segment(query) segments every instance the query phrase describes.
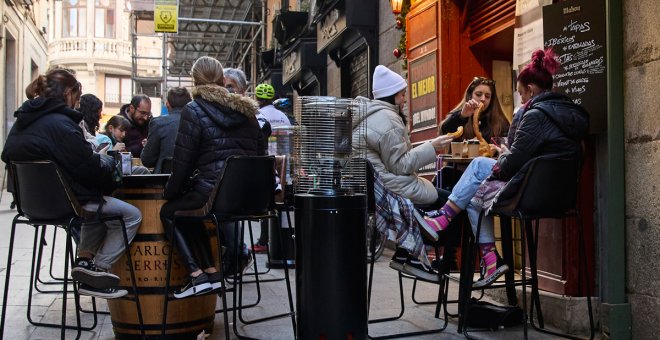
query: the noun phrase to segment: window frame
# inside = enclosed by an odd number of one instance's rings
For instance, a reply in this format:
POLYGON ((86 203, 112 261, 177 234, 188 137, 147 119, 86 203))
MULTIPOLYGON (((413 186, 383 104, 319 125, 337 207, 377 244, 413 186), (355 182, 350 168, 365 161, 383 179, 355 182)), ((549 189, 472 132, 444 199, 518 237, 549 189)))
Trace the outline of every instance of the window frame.
POLYGON ((76 0, 76 5, 70 5, 70 0, 63 0, 62 5, 62 19, 63 23, 62 28, 62 38, 82 38, 86 37, 87 33, 87 0, 76 0), (75 16, 76 18, 75 35, 71 35, 71 31, 69 29, 71 22, 70 10, 75 10, 76 14, 75 16), (81 22, 81 13, 84 13, 84 17, 81 22))
POLYGON ((124 80, 128 80, 130 85, 132 85, 130 76, 111 74, 106 74, 104 81, 104 103, 108 105, 113 105, 113 106, 125 104, 129 102, 132 96, 131 88, 130 87, 126 90, 127 94, 124 93, 122 85, 124 80), (108 91, 108 79, 118 79, 118 101, 113 101, 109 100, 108 91), (128 100, 125 102, 121 99, 125 96, 128 100))

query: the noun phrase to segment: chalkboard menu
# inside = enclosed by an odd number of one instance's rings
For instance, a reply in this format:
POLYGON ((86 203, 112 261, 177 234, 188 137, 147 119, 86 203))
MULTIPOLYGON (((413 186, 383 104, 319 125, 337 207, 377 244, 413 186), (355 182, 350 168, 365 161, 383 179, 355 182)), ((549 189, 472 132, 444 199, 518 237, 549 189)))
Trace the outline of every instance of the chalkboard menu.
POLYGON ((586 109, 590 115, 590 133, 606 132, 607 105, 606 100, 607 81, 606 76, 606 46, 605 5, 603 0, 570 0, 543 7, 543 31, 545 48, 552 47, 561 64, 561 68, 554 76, 554 91, 567 94, 573 101, 586 109))

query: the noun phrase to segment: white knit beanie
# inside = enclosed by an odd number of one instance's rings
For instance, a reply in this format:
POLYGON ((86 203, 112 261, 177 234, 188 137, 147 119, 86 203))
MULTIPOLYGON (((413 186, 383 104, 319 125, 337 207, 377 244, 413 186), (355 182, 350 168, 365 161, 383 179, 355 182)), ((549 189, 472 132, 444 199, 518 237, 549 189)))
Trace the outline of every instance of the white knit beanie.
POLYGON ((382 65, 378 65, 375 69, 373 77, 373 95, 375 99, 388 97, 399 92, 407 87, 407 83, 405 79, 395 72, 382 65))

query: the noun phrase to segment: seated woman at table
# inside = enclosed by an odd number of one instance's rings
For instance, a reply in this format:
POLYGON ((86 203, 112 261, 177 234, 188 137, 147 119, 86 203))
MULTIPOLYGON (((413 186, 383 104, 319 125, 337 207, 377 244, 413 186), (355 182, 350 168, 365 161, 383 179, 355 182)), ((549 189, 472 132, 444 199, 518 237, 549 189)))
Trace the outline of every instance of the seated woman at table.
POLYGON ((445 134, 456 131, 461 126, 464 128, 463 135, 456 140, 471 139, 476 137, 473 127, 473 116, 479 104, 483 104, 484 108, 479 115, 479 129, 484 139, 488 142, 494 137, 505 136, 509 128, 509 120, 505 115, 498 98, 494 80, 476 76, 468 86, 460 103, 458 103, 441 123, 441 133, 445 134))
MULTIPOLYGON (((168 201, 161 209, 160 216, 168 236, 176 238, 176 245, 179 254, 189 274, 186 284, 173 294, 177 299, 205 293, 221 287, 221 276, 215 267, 209 237, 202 222, 179 221, 175 226, 173 220, 176 211, 200 208, 208 201, 217 180, 224 167, 227 158, 234 155, 263 155, 265 147, 259 126, 255 116, 259 108, 255 101, 247 97, 230 93, 223 87, 224 81, 222 64, 216 59, 204 56, 197 59, 192 67, 191 73, 194 86, 192 90, 193 100, 184 107, 181 113, 181 120, 177 134, 173 157, 172 172, 165 189, 164 196, 168 201)), ((223 270, 232 265, 223 262, 223 270)), ((224 241, 229 241, 225 230, 224 241)), ((233 253, 233 249, 228 249, 228 254, 233 253)))
POLYGON ((100 124, 101 115, 103 104, 99 98, 92 94, 85 94, 81 96, 78 111, 83 114, 83 119, 79 124, 83 130, 84 137, 91 145, 95 151, 102 151, 101 149, 109 150, 110 144, 103 148, 99 148, 100 143, 98 141, 95 136, 100 124))
MULTIPOLYGON (((521 96, 524 105, 519 122, 515 130, 510 131, 508 137, 510 148, 504 145, 497 147, 500 155, 497 160, 480 156, 471 162, 453 189, 448 201, 440 210, 427 213, 423 220, 431 227, 441 232, 446 229, 452 219, 462 210, 466 209, 475 234, 479 215, 482 209, 489 209, 496 200, 503 201, 510 197, 500 196, 501 190, 508 183, 508 188, 516 188, 525 176, 528 161, 539 156, 548 156, 578 159, 581 155, 581 140, 587 135, 589 119, 587 112, 564 95, 551 92, 553 85, 553 75, 560 65, 551 49, 533 51, 531 61, 520 73, 517 79, 517 90, 521 96)), ((486 272, 485 277, 474 284, 476 288, 488 286, 509 269, 500 258, 495 248, 492 216, 485 216, 482 222, 479 243, 486 272)))
MULTIPOLYGON (((373 101, 360 96, 356 99, 366 101, 367 111, 362 120, 353 122, 353 147, 365 146, 367 150, 367 157, 385 188, 394 193, 410 200, 414 205, 423 205, 437 209, 445 203, 448 192, 436 188, 431 182, 417 174, 417 170, 436 161, 436 152, 447 148, 451 141, 451 137, 443 135, 413 148, 410 140, 403 108, 406 101, 407 82, 401 76, 382 65, 377 65, 373 77, 373 101), (364 129, 366 124, 366 132, 364 136, 354 132, 364 129)), ((413 247, 404 248, 398 247, 390 266, 395 269, 419 276, 437 277, 437 273, 419 262, 419 248, 424 246, 417 245, 417 253, 412 253, 413 247)))
MULTIPOLYGON (((85 139, 79 124, 84 116, 74 108, 78 105, 81 94, 81 85, 76 79, 73 71, 58 68, 48 71, 46 75, 39 75, 26 89, 26 94, 29 99, 15 112, 16 121, 9 134, 2 153, 3 162, 50 160, 58 166, 86 215, 121 215, 124 221, 126 233, 130 243, 136 233, 142 217, 140 211, 135 207, 118 199, 104 195, 104 189, 112 184, 113 160, 110 156, 94 153, 85 139)), ((78 290, 80 294, 103 298, 117 298, 127 294, 126 290, 118 289, 119 277, 107 271, 112 264, 118 260, 125 250, 121 223, 117 221, 110 221, 103 223, 83 223, 82 232, 78 246, 78 256, 71 271, 71 277, 80 283, 78 290)))

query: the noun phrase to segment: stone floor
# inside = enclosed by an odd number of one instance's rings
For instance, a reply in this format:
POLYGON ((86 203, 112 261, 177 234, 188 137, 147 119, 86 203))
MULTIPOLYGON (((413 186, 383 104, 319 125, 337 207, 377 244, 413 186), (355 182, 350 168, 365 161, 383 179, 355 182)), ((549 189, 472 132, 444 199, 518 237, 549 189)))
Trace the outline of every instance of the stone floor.
MULTIPOLYGON (((9 298, 6 319, 4 339, 53 339, 59 337, 60 330, 56 328, 36 327, 29 323, 26 316, 31 255, 34 233, 32 227, 20 226, 17 230, 12 266, 9 298)), ((434 305, 415 305, 410 297, 412 280, 404 280, 405 304, 405 313, 401 321, 371 324, 369 330, 371 337, 406 331, 422 330, 440 327, 442 320, 433 319, 434 305)), ((388 266, 391 250, 386 250, 385 254, 376 262, 371 312, 371 319, 398 314, 399 305, 397 281, 397 273, 388 266)), ((284 282, 264 283, 262 289, 263 298, 258 307, 246 310, 244 314, 249 319, 267 313, 284 311, 286 307, 286 294, 284 282)), ((248 336, 261 339, 293 339, 293 333, 290 319, 279 319, 255 325, 238 325, 239 331, 248 336)), ((5 192, 0 207, 0 245, 0 287, 4 289, 9 238, 11 222, 17 211, 9 209, 9 195, 5 192)), ((32 318, 36 321, 45 321, 58 322, 61 316, 61 296, 53 294, 37 294, 33 298, 32 318)), ((111 339, 115 337, 109 315, 100 315, 97 328, 82 333, 82 339, 111 339)), ((511 339, 522 338, 522 326, 496 331, 482 331, 469 333, 474 337, 481 339, 511 339)), ((451 317, 447 329, 440 334, 411 337, 417 339, 463 338, 462 334, 457 333, 457 320, 451 317)), ((435 299, 438 291, 437 284, 419 283, 417 291, 419 301, 435 299)), ((206 339, 224 339, 222 314, 217 314, 214 323, 215 332, 206 339)), ((247 285, 245 289, 246 300, 256 297, 254 285, 247 285)), ((531 339, 548 339, 552 338, 529 330, 531 339)), ((458 288, 455 283, 450 283, 450 298, 455 299, 458 288)), ((75 323, 75 314, 70 307, 67 312, 69 325, 75 323)), ((272 270, 266 277, 282 277, 283 270, 272 270)), ((91 314, 82 314, 83 324, 93 321, 91 314)), ((57 252, 63 253, 63 237, 57 243, 57 252)), ((87 307, 91 305, 89 297, 82 297, 82 304, 87 307)), ((107 310, 107 305, 104 300, 99 300, 100 310, 107 310)), ((44 272, 43 278, 48 277, 46 260, 42 265, 44 272)), ((67 330, 67 338, 75 339, 75 332, 67 330)), ((262 265, 266 256, 259 255, 259 260, 262 265)), ((456 307, 450 305, 449 312, 456 312, 456 307)), ((73 298, 69 299, 68 306, 73 306, 73 298)), ((61 268, 59 259, 55 268, 61 268)), ((218 306, 222 305, 218 298, 218 306)), ((51 243, 46 249, 50 250, 51 243)), ((292 279, 295 274, 291 271, 292 279)))

